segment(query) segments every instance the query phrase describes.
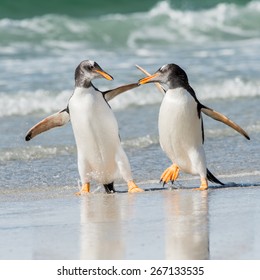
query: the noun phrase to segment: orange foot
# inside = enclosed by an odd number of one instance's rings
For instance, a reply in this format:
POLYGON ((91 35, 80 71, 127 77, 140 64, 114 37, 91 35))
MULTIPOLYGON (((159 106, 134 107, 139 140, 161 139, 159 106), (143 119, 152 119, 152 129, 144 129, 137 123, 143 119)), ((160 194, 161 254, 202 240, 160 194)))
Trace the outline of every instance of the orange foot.
POLYGON ((135 181, 129 181, 128 184, 128 191, 129 193, 144 192, 144 190, 138 187, 134 182, 135 181))
POLYGON ((206 178, 202 178, 201 180, 201 184, 199 188, 194 188, 194 190, 200 190, 201 191, 209 189, 208 188, 208 180, 206 178))
POLYGON ((75 195, 79 195, 77 196, 84 194, 86 194, 90 192, 90 183, 87 183, 83 185, 81 190, 80 191, 75 193, 75 195))
POLYGON ((172 165, 165 170, 161 176, 160 181, 161 182, 163 182, 163 186, 169 182, 170 180, 172 183, 178 178, 179 172, 179 167, 175 164, 172 165))

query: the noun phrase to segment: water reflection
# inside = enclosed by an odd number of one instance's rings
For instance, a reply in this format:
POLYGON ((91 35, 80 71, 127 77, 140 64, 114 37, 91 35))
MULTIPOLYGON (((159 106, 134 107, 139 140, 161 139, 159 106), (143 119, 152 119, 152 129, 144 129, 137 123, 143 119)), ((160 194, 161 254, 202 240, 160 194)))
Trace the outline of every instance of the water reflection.
POLYGON ((180 190, 178 191, 173 191, 172 195, 165 194, 165 214, 168 217, 165 226, 165 259, 181 259, 183 260, 188 259, 209 259, 209 243, 208 220, 208 191, 200 191, 180 190))
POLYGON ((81 259, 209 259, 208 208, 208 191, 202 191, 182 190, 165 191, 152 191, 137 195, 121 194, 112 195, 102 194, 95 194, 86 196, 81 198, 81 228, 80 237, 81 259))
POLYGON ((122 218, 122 214, 120 210, 120 200, 114 195, 100 194, 96 194, 83 197, 81 205, 81 259, 123 259, 123 247, 121 222, 122 218))

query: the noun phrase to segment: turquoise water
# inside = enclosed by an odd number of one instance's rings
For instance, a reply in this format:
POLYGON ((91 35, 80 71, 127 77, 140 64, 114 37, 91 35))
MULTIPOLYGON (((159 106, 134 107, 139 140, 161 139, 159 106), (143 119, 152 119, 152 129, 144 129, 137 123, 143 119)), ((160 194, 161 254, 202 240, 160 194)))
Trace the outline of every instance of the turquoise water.
MULTIPOLYGON (((2 178, 0 185, 6 188, 16 185, 48 185, 77 185, 77 172, 74 141, 70 125, 39 136, 29 143, 24 143, 24 135, 31 126, 46 116, 65 107, 74 87, 74 69, 83 59, 91 59, 96 61, 116 79, 111 82, 100 80, 94 82, 101 91, 140 79, 143 75, 134 67, 137 63, 152 72, 164 64, 173 62, 178 64, 186 70, 191 84, 200 100, 205 104, 218 110, 237 122, 250 134, 252 141, 248 142, 227 128, 206 119, 209 125, 205 127, 209 144, 219 141, 221 147, 233 137, 241 147, 236 155, 239 161, 247 161, 251 157, 249 172, 259 172, 259 162, 253 159, 259 152, 259 141, 253 141, 257 139, 260 131, 259 108, 260 84, 259 80, 260 44, 260 1, 230 1, 223 3, 215 1, 161 1, 157 2, 147 1, 129 3, 125 1, 100 2, 76 1, 63 1, 63 5, 56 1, 34 5, 29 1, 16 2, 11 5, 5 0, 2 4, 0 23, 0 111, 1 125, 0 158, 2 178), (56 161, 52 170, 54 174, 50 176, 49 166, 56 161), (70 172, 63 172, 70 161, 70 172), (33 180, 35 168, 39 168, 37 176, 33 180)), ((131 153, 142 152, 147 158, 148 164, 144 178, 140 175, 141 179, 157 179, 166 163, 154 168, 152 159, 155 153, 159 153, 163 159, 167 160, 160 150, 158 139, 157 124, 158 110, 162 97, 151 84, 128 92, 109 102, 119 118, 120 133, 126 149, 131 153), (149 176, 152 169, 157 175, 149 176)), ((247 167, 238 167, 230 162, 232 167, 230 171, 227 166, 222 169, 222 158, 231 147, 227 147, 221 152, 217 149, 215 170, 221 174, 230 172, 237 174, 243 173, 247 167)), ((133 165, 138 171, 143 160, 138 156, 138 160, 133 159, 133 165)))
MULTIPOLYGON (((149 6, 147 1, 145 11, 138 11, 139 4, 132 5, 135 12, 128 12, 127 7, 120 12, 105 13, 106 9, 99 15, 94 15, 89 11, 86 16, 78 17, 70 13, 63 13, 69 5, 63 5, 59 13, 53 13, 38 15, 36 11, 41 11, 40 7, 34 9, 35 16, 18 19, 10 15, 11 6, 2 4, 10 10, 0 20, 0 70, 1 74, 0 83, 0 117, 15 115, 24 115, 41 112, 50 113, 63 107, 70 95, 74 84, 73 77, 75 68, 82 59, 94 59, 115 77, 115 82, 108 84, 102 81, 98 82, 99 87, 111 88, 123 83, 135 81, 142 75, 135 69, 135 63, 148 68, 153 72, 163 64, 173 62, 181 65, 188 73, 191 83, 202 99, 259 96, 259 73, 260 1, 225 3, 206 5, 199 4, 196 6, 193 1, 187 2, 186 9, 181 9, 182 5, 173 5, 165 0, 149 6), (193 9, 188 9, 188 2, 193 9)), ((140 97, 134 92, 115 101, 114 109, 135 105, 154 104, 160 102, 160 96, 140 97)), ((77 10, 84 10, 79 4, 77 10)))
MULTIPOLYGON (((206 145, 219 141, 221 147, 233 137, 245 152, 236 153, 238 160, 247 161, 251 156, 249 172, 259 172, 259 162, 253 159, 259 152, 259 141, 254 141, 259 137, 260 127, 258 111, 260 91, 259 73, 260 21, 260 1, 230 1, 223 3, 215 1, 162 1, 156 2, 148 1, 129 3, 125 1, 106 3, 82 1, 76 2, 64 1, 62 6, 58 1, 34 5, 29 1, 14 3, 2 2, 0 25, 0 108, 1 128, 0 156, 2 179, 0 184, 7 188, 17 184, 44 185, 58 185, 77 184, 78 175, 76 166, 75 147, 70 125, 42 135, 28 143, 24 143, 24 135, 31 126, 47 115, 65 107, 74 87, 74 70, 80 61, 87 59, 95 60, 116 79, 112 82, 102 80, 94 81, 97 87, 104 90, 137 80, 143 76, 134 66, 138 64, 153 72, 166 63, 175 62, 186 70, 191 84, 200 100, 205 104, 222 112, 237 122, 247 130, 253 141, 248 142, 227 128, 206 119, 209 125, 205 127, 208 139, 206 145), (64 157, 68 157, 71 173, 64 174, 64 157), (48 168, 53 161, 57 161, 53 168, 54 175, 50 176, 48 168), (31 180, 38 163, 39 167, 37 178, 31 180), (56 174, 63 174, 56 178, 56 174)), ((157 122, 158 110, 162 97, 151 84, 133 90, 118 97, 110 102, 119 119, 120 131, 125 148, 131 153, 142 151, 143 155, 147 154, 148 163, 146 174, 153 170, 156 174, 153 179, 158 178, 166 163, 154 170, 152 159, 157 152, 167 160, 160 150, 158 141, 157 122), (132 114, 139 117, 132 118, 132 114)), ((221 174, 230 173, 241 174, 248 167, 238 167, 232 163, 236 158, 230 162, 231 170, 227 171, 229 167, 222 168, 223 155, 232 149, 228 146, 221 152, 217 149, 215 170, 221 174)), ((132 164, 138 170, 143 159, 138 157, 132 164)))
MULTIPOLYGON (((17 18, 27 18, 47 14, 56 14, 69 15, 75 17, 92 17, 107 14, 119 13, 123 14, 144 11, 146 11, 156 4, 158 0, 131 1, 123 0, 113 0, 109 1, 101 0, 63 0, 45 1, 47 2, 40 1, 26 0, 16 1, 11 4, 9 0, 2 0, 1 2, 0 17, 17 18)), ((176 0, 172 1, 168 1, 174 8, 181 9, 190 9, 195 10, 213 7, 222 1, 216 0, 207 0, 203 1, 197 0, 176 0)), ((241 0, 239 1, 226 1, 226 3, 234 3, 238 5, 244 5, 250 1, 241 0)))

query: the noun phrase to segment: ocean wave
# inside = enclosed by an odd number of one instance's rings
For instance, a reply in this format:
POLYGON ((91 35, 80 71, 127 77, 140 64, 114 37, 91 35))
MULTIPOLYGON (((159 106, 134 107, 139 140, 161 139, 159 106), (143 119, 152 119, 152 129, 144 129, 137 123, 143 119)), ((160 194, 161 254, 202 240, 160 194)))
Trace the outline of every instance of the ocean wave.
MULTIPOLYGON (((242 97, 255 97, 260 96, 260 82, 256 81, 244 81, 239 78, 234 78, 234 79, 223 81, 208 83, 204 83, 198 84, 193 86, 199 100, 204 101, 204 100, 217 99, 244 98, 242 97)), ((131 106, 140 106, 156 104, 160 103, 163 97, 156 87, 150 86, 148 87, 141 87, 131 92, 124 93, 124 94, 115 98, 115 99, 110 101, 112 108, 117 110, 125 108, 131 106)))
MULTIPOLYGON (((145 12, 100 15, 96 17, 85 17, 77 18, 66 15, 50 14, 23 19, 0 19, 0 52, 1 62, 0 69, 1 73, 0 86, 0 117, 16 115, 25 115, 42 112, 48 114, 63 109, 66 105, 72 92, 73 82, 73 72, 77 64, 84 59, 94 59, 113 75, 119 84, 136 81, 141 77, 141 73, 134 68, 135 63, 139 63, 150 71, 154 67, 154 71, 164 63, 174 62, 189 70, 188 74, 199 99, 252 97, 260 95, 260 84, 258 80, 258 68, 260 33, 260 1, 252 1, 242 5, 238 4, 223 3, 207 8, 191 10, 176 8, 167 1, 159 1, 156 6, 145 12), (239 40, 233 44, 233 40, 239 40)), ((160 103, 162 97, 153 86, 145 86, 123 94, 110 102, 113 109, 118 110, 133 106, 140 106, 160 103), (147 91, 151 94, 141 94, 147 91)), ((102 85, 102 81, 98 81, 98 89, 102 85)), ((111 85, 104 84, 105 90, 111 85)))
POLYGON ((55 96, 47 91, 43 90, 36 90, 38 91, 29 92, 19 91, 21 92, 10 94, 0 93, 0 117, 16 115, 26 115, 35 113, 40 112, 49 113, 63 109, 66 107, 70 94, 71 96, 71 91, 63 91, 56 95, 55 96))
POLYGON ((234 98, 247 97, 253 97, 260 96, 260 91, 259 89, 260 85, 259 81, 245 81, 240 78, 235 78, 233 79, 220 82, 219 82, 204 84, 197 85, 196 88, 197 96, 202 100, 221 98, 224 99, 234 98))
MULTIPOLYGON (((41 159, 46 158, 50 158, 60 156, 67 156, 76 154, 76 145, 59 145, 55 146, 41 145, 31 145, 27 147, 22 146, 20 147, 16 147, 0 149, 0 162, 16 161, 20 161, 20 160, 24 161, 41 159)), ((122 140, 122 144, 125 148, 129 149, 136 148, 144 148, 154 144, 158 144, 159 142, 158 136, 145 135, 146 136, 122 140)))
MULTIPOLYGON (((217 128, 211 129, 206 127, 205 130, 205 135, 206 139, 212 138, 215 139, 219 137, 236 137, 238 134, 233 130, 226 126, 221 126, 221 128, 217 128)), ((260 124, 253 124, 251 125, 242 126, 247 132, 249 135, 253 135, 255 133, 259 133, 260 131, 260 124)), ((204 119, 205 121, 205 118, 204 119)))
MULTIPOLYGON (((209 9, 191 10, 179 10, 172 7, 168 1, 162 1, 147 12, 139 12, 128 14, 110 14, 105 16, 78 18, 74 18, 70 16, 51 14, 18 20, 5 18, 0 20, 0 31, 1 43, 4 46, 17 43, 25 42, 47 48, 51 42, 74 42, 70 47, 75 47, 75 42, 84 44, 90 47, 98 48, 111 47, 121 47, 136 48, 136 46, 148 46, 152 44, 163 45, 176 44, 184 42, 205 42, 215 40, 238 40, 252 38, 259 38, 260 34, 260 1, 252 1, 243 6, 230 3, 221 3, 209 9)), ((57 47, 62 48, 63 44, 57 47)), ((65 43, 66 48, 69 46, 65 43)))
POLYGON ((135 47, 141 44, 146 44, 150 41, 159 44, 179 44, 183 42, 189 42, 196 43, 200 42, 228 40, 228 41, 245 39, 259 37, 260 33, 259 27, 260 21, 260 16, 259 1, 254 1, 249 3, 245 6, 240 6, 235 4, 221 3, 214 7, 206 10, 188 11, 176 10, 170 7, 169 3, 166 1, 162 1, 155 7, 145 15, 143 17, 141 27, 131 33, 128 39, 128 45, 135 47))
MULTIPOLYGON (((39 90, 30 92, 7 93, 9 94, 0 93, 0 117, 16 115, 26 115, 36 113, 44 113, 48 114, 63 109, 67 106, 68 100, 71 94, 71 90, 66 90, 62 91, 56 95, 44 90, 39 90)), ((260 96, 260 81, 244 81, 239 78, 228 80, 204 84, 200 84, 193 86, 197 94, 199 100, 219 99, 220 98, 225 99, 247 97, 255 97, 260 96)), ((132 106, 141 106, 157 104, 161 102, 163 96, 154 86, 144 86, 122 94, 109 102, 113 110, 120 110, 132 106)))
MULTIPOLYGON (((66 156, 75 156, 77 151, 76 152, 76 147, 74 144, 66 145, 61 145, 61 144, 53 146, 43 145, 31 145, 29 146, 24 146, 8 148, 0 149, 0 163, 5 163, 11 161, 27 161, 66 156)), ((122 139, 122 145, 128 152, 132 150, 148 148, 152 145, 159 145, 159 138, 158 134, 154 135, 148 135, 127 139, 122 139)), ((206 143, 211 139, 221 138, 229 136, 229 137, 238 135, 233 130, 228 127, 224 126, 212 128, 210 126, 204 125, 205 131, 206 143)), ((256 123, 244 127, 249 134, 260 133, 260 123, 256 123)), ((204 117, 204 122, 206 119, 204 117)))
POLYGON ((144 148, 154 144, 159 144, 159 137, 154 135, 147 135, 140 137, 131 139, 123 140, 122 143, 124 147, 129 148, 144 148))
POLYGON ((60 145, 56 147, 41 146, 37 146, 23 147, 1 149, 0 152, 0 162, 14 161, 21 160, 31 160, 36 159, 49 158, 57 156, 63 156, 70 155, 76 153, 76 147, 74 146, 64 146, 60 145))

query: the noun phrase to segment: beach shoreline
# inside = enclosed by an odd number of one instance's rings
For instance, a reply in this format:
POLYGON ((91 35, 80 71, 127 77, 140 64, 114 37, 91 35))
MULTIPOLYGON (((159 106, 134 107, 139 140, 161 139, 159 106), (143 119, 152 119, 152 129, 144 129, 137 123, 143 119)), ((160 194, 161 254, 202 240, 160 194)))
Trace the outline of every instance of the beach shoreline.
POLYGON ((181 187, 168 189, 155 182, 145 183, 140 182, 140 186, 146 190, 143 194, 129 194, 124 190, 112 195, 105 194, 102 189, 94 190, 91 194, 78 197, 74 195, 75 187, 57 187, 43 191, 34 192, 28 192, 21 196, 15 198, 15 192, 1 195, 1 247, 0 260, 25 259, 29 260, 40 259, 89 259, 93 260, 110 259, 120 259, 124 260, 137 259, 177 259, 181 260, 190 259, 220 259, 224 260, 233 259, 259 259, 260 237, 260 226, 256 222, 260 215, 258 202, 259 198, 260 177, 256 176, 229 178, 233 181, 239 180, 239 184, 230 183, 223 187, 211 186, 208 191, 193 191, 196 180, 180 180, 181 187))

